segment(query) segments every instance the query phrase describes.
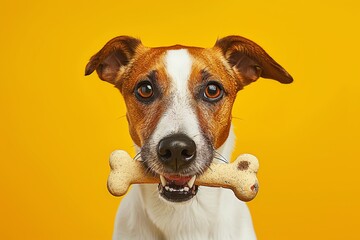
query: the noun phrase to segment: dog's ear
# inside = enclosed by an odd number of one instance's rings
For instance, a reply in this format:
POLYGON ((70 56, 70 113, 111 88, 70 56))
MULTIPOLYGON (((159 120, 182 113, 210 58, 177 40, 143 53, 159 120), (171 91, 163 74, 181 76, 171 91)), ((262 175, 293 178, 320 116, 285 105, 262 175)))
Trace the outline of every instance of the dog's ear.
POLYGON ((250 40, 243 37, 237 36, 228 36, 216 41, 214 48, 220 49, 223 54, 234 71, 241 76, 240 79, 243 85, 246 85, 257 80, 260 77, 272 79, 276 80, 282 83, 290 83, 294 80, 287 71, 283 68, 274 60, 258 45, 250 40))
POLYGON ((141 45, 141 40, 127 36, 120 36, 112 39, 97 53, 93 56, 91 58, 85 69, 85 76, 90 75, 95 69, 100 79, 106 81, 110 83, 115 84, 119 70, 127 65, 131 60, 134 55, 137 48, 141 45))

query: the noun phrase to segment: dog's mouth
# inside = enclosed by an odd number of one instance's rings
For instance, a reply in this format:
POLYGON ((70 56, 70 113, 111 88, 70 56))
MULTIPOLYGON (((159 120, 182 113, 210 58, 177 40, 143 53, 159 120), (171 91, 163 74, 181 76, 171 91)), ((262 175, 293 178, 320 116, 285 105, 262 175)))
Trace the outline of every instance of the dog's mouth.
POLYGON ((162 197, 166 200, 172 202, 182 202, 187 201, 194 197, 197 193, 198 189, 198 185, 195 185, 196 175, 192 176, 185 176, 187 177, 182 176, 172 175, 166 176, 160 175, 160 179, 161 181, 158 187, 161 198, 162 197))

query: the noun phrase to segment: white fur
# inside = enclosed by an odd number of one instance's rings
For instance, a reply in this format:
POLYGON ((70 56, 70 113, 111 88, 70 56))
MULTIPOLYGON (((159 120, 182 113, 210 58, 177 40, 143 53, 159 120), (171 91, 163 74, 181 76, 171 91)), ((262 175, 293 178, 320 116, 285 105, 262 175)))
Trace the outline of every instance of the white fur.
MULTIPOLYGON (((191 57, 186 49, 182 49, 180 50, 172 50, 168 51, 165 57, 165 64, 168 75, 171 81, 170 92, 171 90, 170 96, 171 102, 158 124, 155 130, 151 140, 156 143, 160 141, 163 137, 173 133, 178 133, 180 132, 187 135, 192 138, 194 136, 200 136, 200 130, 198 121, 195 113, 190 104, 190 98, 191 100, 190 92, 188 88, 188 82, 191 71, 192 63, 191 57)), ((200 144, 195 139, 195 144, 200 144)))
MULTIPOLYGON (((231 190, 225 189, 200 186, 197 195, 185 203, 172 203, 164 200, 159 196, 157 185, 149 184, 134 185, 122 201, 117 214, 113 239, 149 240, 154 239, 178 240, 215 239, 224 240, 231 239, 252 240, 256 239, 252 224, 251 217, 246 204, 238 200, 231 190)), ((155 130, 151 140, 154 144, 167 135, 180 132, 192 137, 199 149, 205 142, 200 130, 199 123, 195 111, 191 108, 188 84, 192 64, 191 57, 186 49, 168 51, 165 60, 167 72, 171 80, 171 89, 172 99, 168 107, 155 130)), ((234 135, 232 127, 228 139, 217 151, 227 159, 230 159, 234 144, 234 135)))

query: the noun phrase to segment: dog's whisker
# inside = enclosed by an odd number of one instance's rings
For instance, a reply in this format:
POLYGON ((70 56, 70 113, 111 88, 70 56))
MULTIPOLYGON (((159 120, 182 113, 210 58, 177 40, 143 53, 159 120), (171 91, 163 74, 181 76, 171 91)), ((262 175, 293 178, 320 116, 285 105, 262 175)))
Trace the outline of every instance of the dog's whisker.
POLYGON ((134 158, 134 160, 141 162, 145 162, 144 161, 141 157, 141 156, 136 157, 138 158, 134 158))
POLYGON ((196 135, 192 136, 192 139, 194 139, 199 136, 201 135, 199 134, 195 134, 196 135))
POLYGON ((225 163, 229 163, 227 161, 223 159, 218 157, 215 157, 213 158, 221 161, 225 163))
POLYGON ((229 162, 223 155, 218 152, 219 151, 214 150, 214 153, 218 155, 218 157, 217 155, 218 159, 223 161, 227 163, 229 163, 229 162))
POLYGON ((218 160, 224 163, 229 163, 229 162, 222 158, 218 157, 214 157, 214 159, 218 160))
POLYGON ((117 119, 124 119, 122 118, 126 117, 126 115, 122 115, 122 116, 117 117, 117 119))
POLYGON ((149 161, 142 161, 147 163, 147 168, 145 170, 146 174, 150 174, 154 176, 157 176, 160 171, 161 173, 161 169, 159 169, 159 167, 156 163, 149 161))
POLYGON ((152 174, 152 172, 153 172, 151 168, 146 168, 145 171, 146 174, 152 174))
POLYGON ((239 120, 243 120, 245 119, 238 117, 234 116, 230 117, 233 119, 239 120))
POLYGON ((134 157, 133 159, 137 161, 139 161, 143 162, 143 160, 141 158, 141 151, 139 151, 134 157))

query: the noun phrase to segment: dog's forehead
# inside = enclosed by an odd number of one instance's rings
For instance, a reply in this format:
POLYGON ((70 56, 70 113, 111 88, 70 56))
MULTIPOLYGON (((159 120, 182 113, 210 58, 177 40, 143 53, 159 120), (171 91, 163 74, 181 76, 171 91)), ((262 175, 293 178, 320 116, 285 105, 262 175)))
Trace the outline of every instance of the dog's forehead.
POLYGON ((133 89, 136 84, 141 81, 148 78, 151 73, 156 72, 157 80, 162 88, 170 82, 174 81, 182 83, 180 87, 184 87, 186 83, 192 85, 192 84, 196 85, 202 79, 202 75, 204 72, 215 79, 222 81, 233 77, 228 65, 223 55, 217 49, 209 48, 192 47, 180 45, 173 45, 175 46, 166 47, 146 48, 138 52, 126 74, 122 75, 122 79, 119 83, 118 87, 121 89, 133 89))
POLYGON ((215 49, 209 48, 190 47, 186 46, 178 45, 174 45, 176 46, 160 48, 163 52, 161 59, 167 67, 171 63, 176 64, 178 69, 187 68, 190 63, 192 66, 191 70, 194 71, 199 68, 204 69, 211 69, 214 71, 218 71, 224 67, 225 59, 221 53, 215 49))
POLYGON ((164 57, 164 61, 165 69, 168 75, 168 76, 171 80, 173 82, 177 85, 178 89, 186 89, 187 82, 189 79, 191 73, 193 61, 192 58, 187 49, 179 49, 175 50, 167 50, 164 57))

